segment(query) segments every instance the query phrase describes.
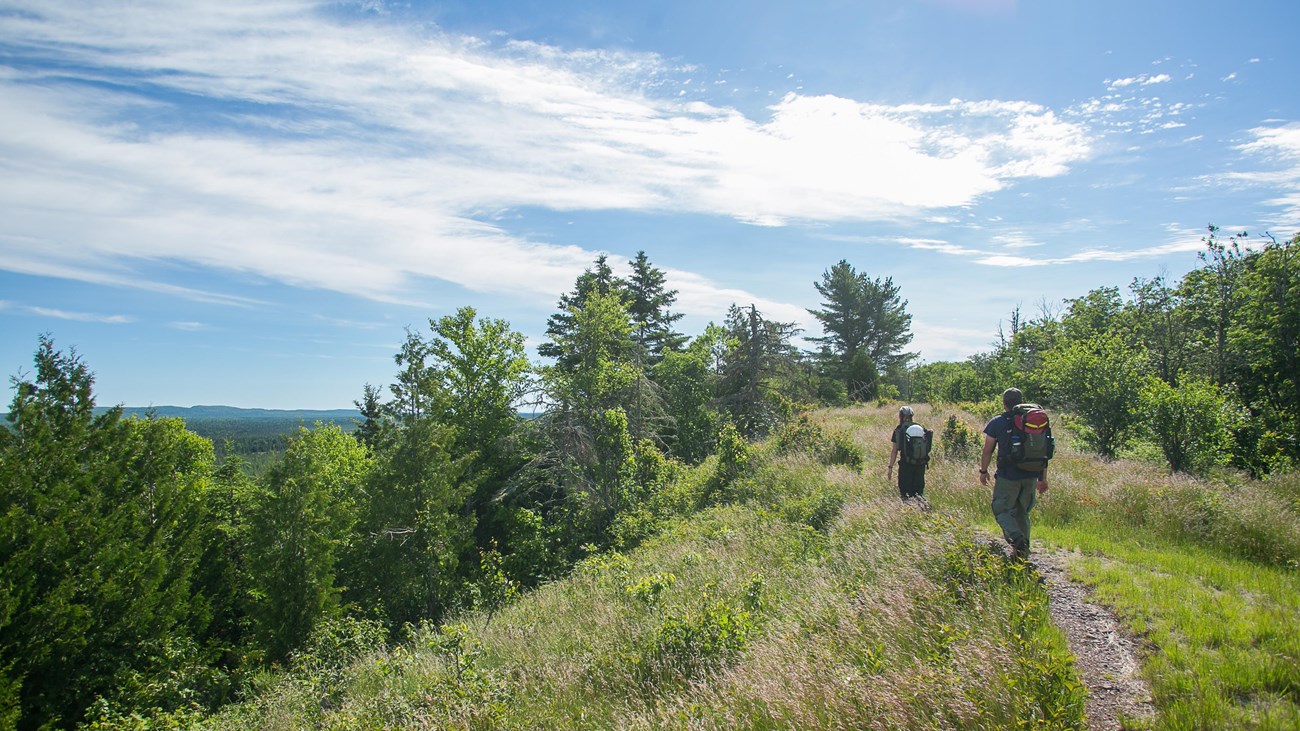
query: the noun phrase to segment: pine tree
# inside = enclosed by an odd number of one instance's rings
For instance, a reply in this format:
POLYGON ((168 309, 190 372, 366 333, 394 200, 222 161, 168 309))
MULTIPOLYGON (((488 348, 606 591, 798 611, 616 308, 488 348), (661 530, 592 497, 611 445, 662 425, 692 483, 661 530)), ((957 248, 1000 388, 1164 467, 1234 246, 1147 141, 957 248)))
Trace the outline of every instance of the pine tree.
POLYGON ((834 371, 844 382, 848 396, 856 401, 873 397, 878 387, 876 375, 890 372, 910 360, 914 355, 902 351, 912 338, 910 331, 911 315, 906 313, 906 302, 899 298, 899 289, 890 278, 872 279, 857 271, 844 259, 823 273, 822 281, 813 284, 825 300, 822 310, 808 310, 821 324, 826 335, 808 339, 824 344, 837 359, 834 363, 834 371))
POLYGON ((763 436, 773 428, 779 419, 778 392, 773 381, 794 366, 795 350, 789 340, 800 332, 792 323, 781 323, 765 319, 753 304, 743 310, 733 304, 726 319, 728 350, 723 360, 718 400, 744 438, 751 439, 763 436))
POLYGON ((573 292, 562 295, 557 305, 557 312, 548 318, 547 333, 551 340, 538 346, 538 353, 544 357, 554 358, 561 367, 568 367, 572 365, 573 354, 566 351, 561 341, 571 336, 575 326, 575 317, 593 294, 607 295, 614 294, 627 305, 627 282, 614 275, 608 264, 607 256, 602 254, 595 260, 594 269, 589 269, 577 278, 573 292))
POLYGON ((155 699, 122 695, 130 678, 141 688, 167 677, 176 648, 193 647, 192 632, 203 632, 207 620, 194 598, 190 580, 199 556, 198 525, 203 515, 201 496, 213 470, 212 443, 191 433, 176 419, 123 419, 120 407, 95 415, 91 372, 75 352, 60 353, 48 337, 42 337, 35 358, 36 371, 33 380, 14 379, 16 393, 8 416, 12 429, 0 429, 0 586, 4 587, 0 614, 0 717, 20 715, 19 728, 77 724, 96 696, 124 703, 150 703, 155 699))
POLYGON ((371 464, 365 448, 335 425, 319 425, 313 430, 301 428, 291 440, 282 460, 275 465, 254 497, 250 508, 248 562, 253 599, 251 611, 254 634, 268 661, 280 661, 305 641, 318 622, 337 613, 341 590, 336 581, 339 563, 352 539, 362 488, 371 464))
POLYGON ((632 275, 626 284, 629 295, 629 311, 634 327, 634 333, 644 364, 648 367, 660 361, 665 351, 678 351, 687 338, 680 333, 673 331, 672 325, 684 315, 669 311, 676 300, 677 290, 665 290, 666 279, 663 271, 651 265, 645 252, 639 251, 635 259, 631 261, 632 275))

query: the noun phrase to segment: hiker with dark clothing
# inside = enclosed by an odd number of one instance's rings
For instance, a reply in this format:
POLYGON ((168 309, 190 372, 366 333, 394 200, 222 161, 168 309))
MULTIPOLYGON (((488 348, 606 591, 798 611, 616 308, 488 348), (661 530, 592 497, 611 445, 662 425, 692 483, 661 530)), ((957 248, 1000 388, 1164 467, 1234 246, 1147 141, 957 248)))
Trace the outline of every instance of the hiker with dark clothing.
POLYGON ((898 463, 898 486, 900 497, 904 500, 924 497, 925 477, 931 433, 913 422, 914 411, 910 406, 904 406, 899 409, 899 423, 893 431, 891 437, 892 446, 887 473, 889 479, 893 480, 893 472, 896 460, 898 463), (925 440, 924 457, 910 457, 907 449, 909 437, 919 436, 925 440), (909 434, 909 428, 914 434, 909 434))
POLYGON ((1016 558, 1027 558, 1030 551, 1030 512, 1035 504, 1036 496, 1048 490, 1046 459, 1041 460, 1041 470, 1027 469, 1012 458, 1011 442, 1016 431, 1012 411, 1024 402, 1020 389, 1008 388, 1003 394, 1004 413, 991 419, 984 429, 985 440, 979 466, 979 478, 981 485, 989 485, 989 467, 995 446, 998 453, 991 507, 994 517, 1002 529, 1004 538, 1012 545, 1016 558))

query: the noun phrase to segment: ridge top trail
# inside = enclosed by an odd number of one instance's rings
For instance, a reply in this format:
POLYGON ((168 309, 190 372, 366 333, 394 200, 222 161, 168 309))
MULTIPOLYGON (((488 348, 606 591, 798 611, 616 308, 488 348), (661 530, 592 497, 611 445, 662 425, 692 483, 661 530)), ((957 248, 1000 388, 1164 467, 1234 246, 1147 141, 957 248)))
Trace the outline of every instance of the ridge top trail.
POLYGON ((1139 674, 1138 641, 1120 625, 1109 608, 1090 601, 1091 591, 1087 586, 1070 580, 1067 573, 1068 555, 1062 551, 1038 552, 1031 561, 1044 581, 1049 597, 1049 611, 1055 624, 1065 633, 1071 653, 1075 656, 1081 679, 1088 691, 1086 713, 1089 729, 1096 731, 1112 731, 1124 728, 1120 718, 1145 718, 1154 714, 1149 686, 1139 674))

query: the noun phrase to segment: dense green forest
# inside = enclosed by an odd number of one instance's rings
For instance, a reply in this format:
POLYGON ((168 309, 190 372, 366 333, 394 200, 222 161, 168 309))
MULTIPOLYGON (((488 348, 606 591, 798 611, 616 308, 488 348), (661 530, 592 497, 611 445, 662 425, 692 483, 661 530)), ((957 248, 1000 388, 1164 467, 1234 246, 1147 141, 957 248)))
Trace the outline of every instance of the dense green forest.
MULTIPOLYGON (((1192 476, 1237 469, 1258 478, 1292 470, 1298 458, 1300 305, 1299 238, 1284 242, 1228 235, 1211 227, 1201 265, 1178 282, 1137 278, 1126 291, 1104 286, 1026 318, 1016 309, 991 350, 960 362, 913 365, 911 317, 892 277, 872 277, 841 260, 812 285, 823 298, 811 352, 796 347, 799 330, 739 304, 693 338, 676 331, 675 293, 642 251, 630 264, 630 277, 618 277, 602 255, 560 299, 535 366, 512 325, 464 308, 408 333, 397 354, 392 385, 361 387, 355 430, 323 422, 297 428, 265 469, 254 470, 233 450, 159 413, 128 417, 121 408, 96 409, 90 365, 46 336, 38 340, 32 374, 15 378, 8 424, 0 438, 0 728, 147 728, 198 716, 257 692, 267 673, 328 651, 346 654, 360 627, 379 642, 400 640, 467 609, 492 613, 592 557, 636 547, 682 515, 730 500, 757 443, 779 433, 798 442, 799 414, 814 406, 897 400, 966 403, 978 414, 1009 384, 1054 409, 1083 446, 1104 458, 1135 454, 1192 476), (685 474, 703 475, 682 489, 685 474)), ((828 462, 862 469, 862 448, 846 438, 829 437, 817 448, 828 462)), ((830 500, 803 508, 829 521, 839 504, 830 500)))
MULTIPOLYGON (((318 424, 335 425, 349 434, 361 420, 360 413, 354 409, 320 410, 284 410, 250 409, 218 406, 175 407, 163 406, 146 408, 124 408, 123 416, 142 418, 178 418, 184 421, 187 429, 213 443, 217 462, 222 463, 229 457, 238 457, 242 465, 253 474, 260 474, 285 452, 290 436, 302 427, 313 428, 318 424)), ((97 414, 108 410, 104 407, 97 407, 97 414)))

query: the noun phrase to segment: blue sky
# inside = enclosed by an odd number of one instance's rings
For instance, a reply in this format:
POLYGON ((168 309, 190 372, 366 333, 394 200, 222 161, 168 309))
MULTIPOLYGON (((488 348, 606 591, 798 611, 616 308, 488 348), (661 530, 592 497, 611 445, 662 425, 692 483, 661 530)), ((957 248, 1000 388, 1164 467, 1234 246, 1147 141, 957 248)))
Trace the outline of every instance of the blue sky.
POLYGON ((872 276, 893 276, 913 316, 914 349, 926 361, 959 359, 987 349, 1001 322, 1018 305, 1029 317, 1098 286, 1127 287, 1134 277, 1181 276, 1195 266, 1206 224, 1290 237, 1300 226, 1300 56, 1294 39, 1300 6, 1291 2, 1031 2, 1000 0, 607 3, 558 0, 327 3, 296 0, 110 3, 0 0, 0 363, 8 375, 26 370, 41 332, 79 351, 96 374, 100 404, 347 408, 367 383, 388 384, 402 332, 468 304, 526 334, 535 349, 558 297, 602 251, 619 267, 643 248, 679 292, 680 329, 695 335, 735 302, 820 333, 806 309, 820 306, 813 283, 840 258, 872 276))

